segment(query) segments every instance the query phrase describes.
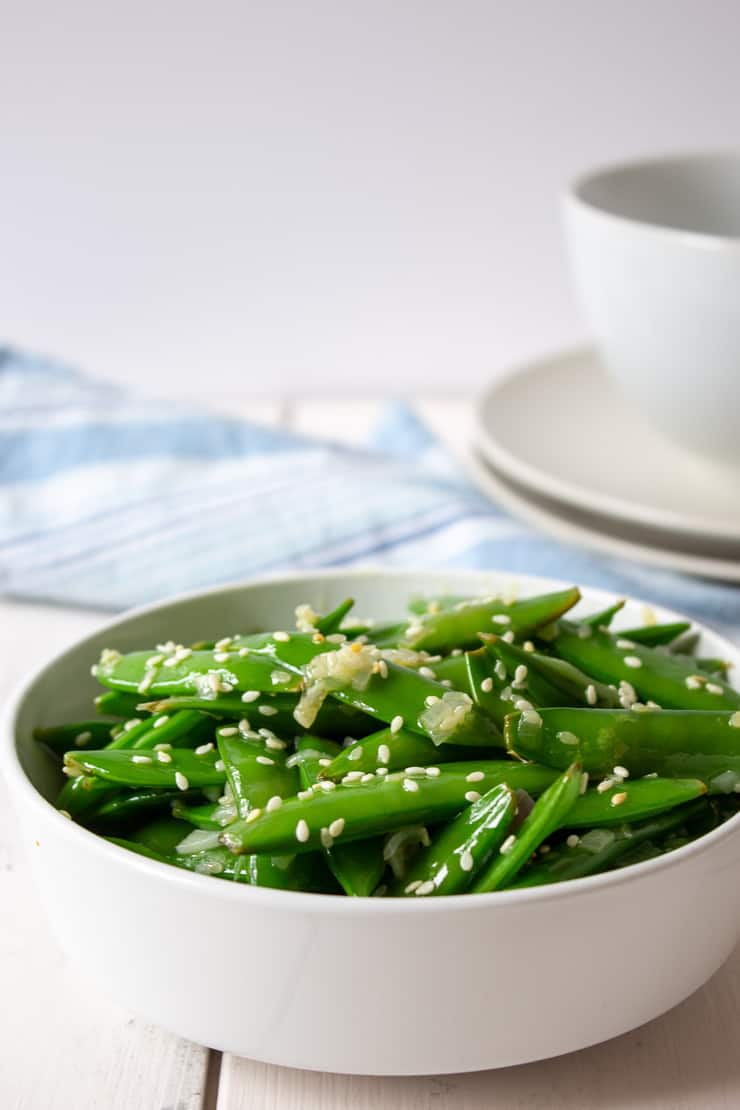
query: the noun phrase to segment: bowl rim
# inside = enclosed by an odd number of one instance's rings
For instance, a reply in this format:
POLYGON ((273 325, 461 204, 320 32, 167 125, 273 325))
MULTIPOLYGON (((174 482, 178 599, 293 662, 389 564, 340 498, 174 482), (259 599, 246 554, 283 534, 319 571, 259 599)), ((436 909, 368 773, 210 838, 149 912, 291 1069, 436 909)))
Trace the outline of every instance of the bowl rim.
POLYGON ((607 223, 614 223, 620 226, 631 226, 648 235, 663 239, 667 238, 686 246, 710 251, 735 252, 740 251, 740 235, 732 235, 699 231, 674 225, 664 225, 642 218, 611 211, 584 197, 581 191, 588 185, 600 178, 604 179, 628 170, 638 170, 662 165, 696 163, 730 160, 740 162, 740 147, 731 146, 712 149, 662 153, 623 159, 601 164, 576 174, 568 183, 561 198, 567 208, 583 211, 607 223))
MULTIPOLYGON (((54 826, 60 836, 81 849, 91 851, 146 878, 158 878, 195 895, 198 890, 224 900, 243 899, 243 904, 312 913, 333 912, 356 914, 362 912, 384 915, 454 912, 490 908, 512 909, 574 897, 583 897, 666 872, 740 833, 740 811, 708 833, 662 856, 611 871, 536 887, 471 895, 467 892, 440 898, 418 899, 363 897, 284 890, 223 881, 214 883, 214 877, 180 869, 125 849, 63 816, 37 789, 20 762, 17 717, 33 686, 64 657, 83 648, 88 642, 129 620, 154 614, 175 605, 240 590, 267 585, 294 585, 301 582, 344 576, 363 578, 393 577, 410 579, 431 574, 476 579, 507 575, 520 586, 542 591, 572 586, 567 580, 502 570, 434 568, 379 568, 364 566, 283 572, 230 582, 205 589, 182 592, 160 601, 122 611, 90 632, 45 658, 29 675, 16 684, 0 716, 0 750, 6 748, 1 766, 12 793, 54 826)), ((630 597, 631 604, 652 608, 661 620, 684 620, 684 615, 665 607, 630 597)), ((619 596, 601 587, 579 586, 594 603, 609 605, 619 596)), ((719 637, 728 655, 740 662, 740 649, 703 623, 691 619, 697 630, 719 637)))

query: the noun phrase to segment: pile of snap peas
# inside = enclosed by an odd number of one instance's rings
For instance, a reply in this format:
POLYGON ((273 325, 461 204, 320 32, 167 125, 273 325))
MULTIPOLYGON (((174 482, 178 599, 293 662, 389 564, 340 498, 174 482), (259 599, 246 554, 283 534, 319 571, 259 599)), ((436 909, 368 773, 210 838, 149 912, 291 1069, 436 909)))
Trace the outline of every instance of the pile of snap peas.
POLYGON ((365 896, 411 898, 517 889, 569 880, 634 864, 664 854, 704 834, 734 814, 740 804, 740 694, 727 682, 728 663, 694 656, 697 639, 688 623, 652 624, 615 632, 611 624, 624 602, 581 618, 570 612, 581 597, 576 587, 520 600, 447 596, 411 601, 407 618, 383 625, 353 621, 351 599, 321 616, 306 603, 296 609, 296 629, 234 635, 187 646, 171 642, 125 654, 107 648, 91 670, 103 688, 90 720, 36 729, 35 735, 66 776, 56 804, 66 816, 122 847, 173 866, 235 882, 298 891, 365 896))

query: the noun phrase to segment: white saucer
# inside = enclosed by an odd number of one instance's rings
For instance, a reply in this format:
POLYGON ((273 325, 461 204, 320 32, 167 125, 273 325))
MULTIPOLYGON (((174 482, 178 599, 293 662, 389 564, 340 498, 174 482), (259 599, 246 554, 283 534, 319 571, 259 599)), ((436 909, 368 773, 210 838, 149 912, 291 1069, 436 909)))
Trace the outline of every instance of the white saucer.
POLYGON ((555 499, 539 498, 533 493, 508 481, 506 477, 498 473, 475 452, 468 452, 464 460, 471 478, 485 494, 497 504, 540 531, 562 542, 602 552, 613 557, 624 558, 674 571, 725 582, 740 583, 740 558, 720 558, 675 547, 666 547, 647 542, 639 528, 630 529, 613 520, 609 523, 596 515, 572 511, 555 499))
POLYGON ((496 382, 482 397, 477 410, 476 447, 501 478, 538 497, 546 497, 580 513, 591 513, 616 525, 641 526, 651 531, 650 545, 685 546, 715 562, 734 554, 740 560, 740 472, 727 471, 684 451, 659 436, 607 377, 593 348, 584 348, 526 364, 496 382))

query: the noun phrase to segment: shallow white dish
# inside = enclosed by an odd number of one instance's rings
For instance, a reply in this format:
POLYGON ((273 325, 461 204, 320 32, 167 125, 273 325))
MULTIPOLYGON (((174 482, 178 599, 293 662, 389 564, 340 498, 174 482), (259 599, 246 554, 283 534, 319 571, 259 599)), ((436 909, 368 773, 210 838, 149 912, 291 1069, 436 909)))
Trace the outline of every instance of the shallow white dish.
MULTIPOLYGON (((706 981, 729 955, 740 937, 740 816, 674 853, 615 873, 537 889, 413 902, 301 894, 242 886, 168 867, 116 847, 62 817, 47 800, 57 787, 48 763, 30 739, 33 726, 79 715, 95 689, 88 667, 104 645, 127 649, 171 636, 179 641, 257 626, 287 626, 295 604, 307 600, 323 608, 355 595, 359 614, 391 618, 414 593, 518 591, 523 595, 563 586, 550 580, 482 572, 417 573, 347 571, 230 586, 174 600, 121 617, 51 661, 27 681, 6 710, 2 757, 42 900, 61 947, 105 990, 130 1009, 192 1040, 264 1061, 305 1068, 365 1074, 436 1074, 506 1066, 575 1050, 627 1031, 674 1006, 706 981)), ((740 662, 740 651, 705 629, 700 651, 740 662)), ((604 591, 584 590, 584 611, 607 603, 604 591)), ((634 623, 643 617, 640 603, 629 603, 621 620, 634 623)), ((676 616, 656 608, 658 620, 676 616)))
POLYGON ((502 476, 574 508, 628 523, 665 531, 667 543, 690 540, 711 556, 728 557, 728 552, 718 550, 718 544, 733 545, 735 556, 740 561, 740 500, 736 473, 684 451, 654 431, 639 411, 620 392, 603 369, 595 349, 587 347, 526 363, 495 382, 480 399, 476 413, 476 441, 481 454, 502 476))
POLYGON ((621 521, 580 511, 556 499, 538 495, 535 490, 512 481, 501 474, 478 453, 469 451, 463 460, 471 480, 494 502, 533 527, 561 542, 602 552, 610 556, 628 559, 669 570, 724 582, 740 583, 740 557, 721 558, 705 554, 701 546, 698 551, 687 550, 687 537, 676 536, 669 547, 670 537, 647 528, 629 527, 621 521))

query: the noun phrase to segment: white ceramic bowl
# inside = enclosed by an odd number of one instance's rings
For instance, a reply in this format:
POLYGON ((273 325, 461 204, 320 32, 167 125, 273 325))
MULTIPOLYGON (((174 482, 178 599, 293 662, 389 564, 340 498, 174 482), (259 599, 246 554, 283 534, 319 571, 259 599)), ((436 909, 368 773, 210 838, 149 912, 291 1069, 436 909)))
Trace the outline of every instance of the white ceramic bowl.
POLYGON ((648 159, 589 172, 573 182, 566 199, 566 232, 577 290, 608 369, 657 429, 680 445, 711 458, 740 465, 740 438, 737 433, 737 413, 740 408, 740 165, 740 151, 648 159))
MULTIPOLYGON (((40 892, 54 933, 69 958, 81 964, 103 989, 131 1010, 187 1038, 262 1061, 349 1074, 435 1074, 499 1067, 565 1053, 625 1032, 674 1006, 706 981, 730 954, 740 935, 740 817, 667 856, 612 873, 538 889, 419 901, 345 898, 247 887, 174 869, 112 845, 59 815, 50 803, 58 783, 31 738, 32 727, 87 713, 95 687, 88 670, 104 645, 127 649, 170 638, 184 641, 259 627, 289 626, 295 604, 308 600, 321 609, 354 595, 359 615, 389 618, 401 612, 410 595, 440 592, 477 593, 516 588, 523 595, 562 587, 561 582, 481 572, 420 573, 346 571, 231 586, 177 599, 124 616, 72 647, 28 679, 7 711, 2 757, 40 892)), ((740 662, 740 653, 714 633, 703 631, 701 651, 740 662)), ((584 590, 584 612, 609 601, 602 591, 584 590)), ((633 624, 642 619, 642 606, 632 604, 622 620, 633 624)), ((675 617, 657 609, 658 619, 675 617)))

